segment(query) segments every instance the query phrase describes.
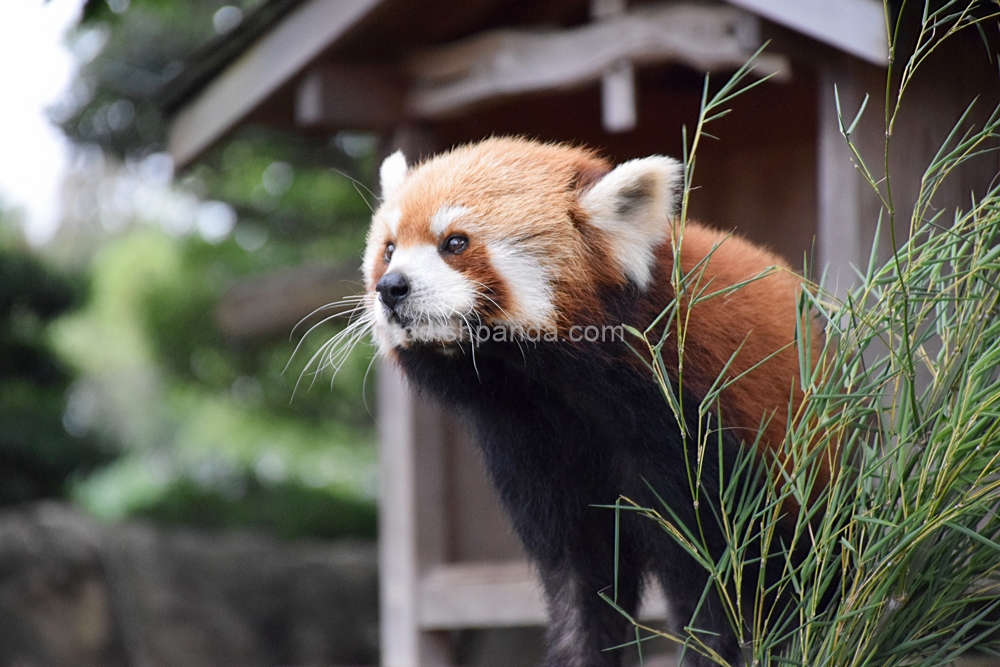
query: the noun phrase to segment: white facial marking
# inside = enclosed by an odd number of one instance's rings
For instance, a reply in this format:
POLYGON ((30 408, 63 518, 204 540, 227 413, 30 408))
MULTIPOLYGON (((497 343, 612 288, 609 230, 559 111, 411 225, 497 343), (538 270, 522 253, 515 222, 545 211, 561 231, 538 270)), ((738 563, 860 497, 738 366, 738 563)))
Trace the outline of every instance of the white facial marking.
POLYGON ((455 205, 444 205, 431 217, 430 226, 431 232, 437 236, 443 236, 448 230, 452 223, 462 216, 472 212, 467 207, 455 205))
POLYGON ((385 222, 392 236, 395 237, 398 232, 398 229, 401 218, 401 210, 396 207, 388 208, 382 215, 385 222))
POLYGON ((405 181, 409 171, 405 157, 400 149, 385 158, 381 166, 379 171, 380 179, 381 199, 383 202, 393 197, 405 181))
POLYGON ((378 346, 399 347, 410 341, 450 343, 465 339, 471 324, 470 318, 476 303, 477 290, 475 285, 459 272, 450 267, 440 256, 435 245, 423 245, 397 248, 385 273, 397 272, 405 275, 410 285, 410 292, 398 307, 398 311, 405 321, 404 325, 391 320, 380 299, 374 304, 377 340, 378 346))
POLYGON ((681 164, 670 157, 652 156, 623 163, 609 173, 582 196, 581 203, 589 216, 591 224, 604 231, 611 247, 612 255, 622 273, 644 290, 652 280, 652 268, 655 261, 654 251, 666 238, 671 220, 675 216, 680 183, 683 173, 681 164))
POLYGON ((501 242, 490 242, 487 246, 494 267, 506 283, 514 301, 505 307, 504 317, 512 320, 511 324, 529 328, 539 328, 551 326, 551 319, 554 311, 553 294, 549 273, 540 259, 525 251, 524 247, 517 247, 501 242))

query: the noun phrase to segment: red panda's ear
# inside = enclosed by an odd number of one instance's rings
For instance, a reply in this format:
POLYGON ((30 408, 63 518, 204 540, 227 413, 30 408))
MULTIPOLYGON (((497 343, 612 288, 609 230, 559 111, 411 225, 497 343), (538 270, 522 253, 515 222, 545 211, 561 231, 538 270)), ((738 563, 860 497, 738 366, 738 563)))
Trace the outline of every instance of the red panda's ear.
POLYGON ((379 172, 380 179, 381 199, 384 202, 393 196, 398 190, 405 180, 409 171, 405 157, 400 149, 385 158, 381 166, 379 172))
POLYGON ((580 193, 586 192, 609 173, 611 169, 606 164, 603 160, 590 159, 582 160, 575 167, 569 189, 580 193))
POLYGON ((580 202, 590 224, 605 232, 615 260, 623 274, 643 289, 649 285, 655 260, 654 251, 666 238, 670 222, 675 216, 683 175, 682 165, 676 160, 662 155, 628 161, 618 166, 581 195, 580 202))

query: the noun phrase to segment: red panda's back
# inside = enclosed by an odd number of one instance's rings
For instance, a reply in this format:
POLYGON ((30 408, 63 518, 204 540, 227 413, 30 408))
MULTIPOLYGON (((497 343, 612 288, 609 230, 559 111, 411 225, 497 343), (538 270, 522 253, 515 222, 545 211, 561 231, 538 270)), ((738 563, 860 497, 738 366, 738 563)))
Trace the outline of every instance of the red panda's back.
MULTIPOLYGON (((685 226, 681 247, 681 262, 686 277, 682 314, 686 322, 683 361, 683 387, 703 397, 721 376, 734 381, 720 396, 721 420, 726 429, 739 428, 746 442, 754 442, 759 425, 766 424, 759 445, 760 452, 781 450, 789 419, 794 419, 804 397, 800 384, 799 351, 796 342, 798 304, 803 278, 792 271, 781 257, 734 235, 716 231, 692 222, 685 226)), ((670 274, 674 259, 671 243, 662 246, 654 289, 647 295, 651 311, 664 307, 674 297, 670 274)), ((677 334, 672 333, 663 352, 665 361, 676 368, 677 334)), ((830 474, 824 458, 819 481, 824 484, 830 474)), ((814 364, 819 345, 814 336, 812 351, 814 364)))

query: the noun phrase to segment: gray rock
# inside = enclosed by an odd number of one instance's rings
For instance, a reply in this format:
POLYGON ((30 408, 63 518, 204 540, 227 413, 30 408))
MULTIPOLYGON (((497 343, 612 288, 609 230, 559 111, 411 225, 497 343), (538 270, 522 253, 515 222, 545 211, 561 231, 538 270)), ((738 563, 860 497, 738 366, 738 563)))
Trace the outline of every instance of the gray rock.
POLYGON ((102 526, 63 504, 45 503, 0 513, 0 667, 264 667, 272 665, 377 665, 377 558, 374 544, 362 542, 317 542, 282 543, 265 536, 247 533, 219 535, 189 531, 163 532, 143 523, 102 526))

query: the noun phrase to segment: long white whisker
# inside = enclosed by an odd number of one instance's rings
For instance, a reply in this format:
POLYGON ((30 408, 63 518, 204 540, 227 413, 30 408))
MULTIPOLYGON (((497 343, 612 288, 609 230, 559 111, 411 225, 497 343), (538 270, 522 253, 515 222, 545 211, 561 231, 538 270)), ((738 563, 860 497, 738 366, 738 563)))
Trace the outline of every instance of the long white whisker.
MULTIPOLYGON (((514 323, 514 318, 492 298, 481 292, 480 296, 488 301, 496 307, 507 319, 513 326, 514 323)), ((521 344, 520 336, 512 337, 516 345, 517 345, 522 356, 523 362, 526 366, 527 362, 525 352, 521 344)), ((490 289, 486 284, 479 281, 473 281, 485 289, 490 289)))
MULTIPOLYGON (((339 332, 327 341, 310 357, 298 378, 292 393, 292 399, 306 375, 311 375, 310 389, 314 384, 319 374, 327 368, 333 368, 335 377, 357 344, 370 330, 374 324, 374 319, 368 310, 362 311, 361 317, 352 317, 359 311, 357 307, 351 310, 352 319, 343 330, 339 332)), ((308 334, 321 324, 335 318, 340 314, 325 318, 321 322, 310 328, 296 347, 293 358, 300 348, 308 334)))
POLYGON ((373 354, 370 360, 363 377, 362 392, 363 403, 369 416, 374 419, 374 415, 368 403, 367 388, 367 381, 372 368, 378 356, 373 354))
MULTIPOLYGON (((305 341, 309 334, 322 325, 349 313, 352 319, 362 303, 350 310, 332 314, 321 320, 306 331, 297 343, 284 368, 282 374, 287 371, 292 361, 305 341)), ((352 326, 352 321, 350 318, 345 331, 352 326)), ((333 337, 335 339, 343 333, 342 332, 333 337)))
POLYGON ((522 356, 522 361, 526 369, 527 365, 526 355, 524 350, 521 345, 520 335, 514 338, 514 339, 517 346, 522 356))
POLYGON ((337 344, 328 346, 329 353, 324 363, 318 370, 323 370, 328 367, 334 368, 334 377, 335 377, 359 341, 367 334, 369 329, 368 322, 359 320, 353 328, 350 336, 344 336, 341 342, 337 344))
MULTIPOLYGON (((505 317, 513 323, 513 319, 511 315, 495 301, 495 300, 484 293, 481 292, 477 294, 495 306, 505 317)), ((471 281, 487 290, 491 289, 486 284, 479 281, 471 281)))
POLYGON ((338 362, 346 353, 350 347, 352 342, 359 334, 363 335, 365 327, 362 322, 347 328, 337 336, 332 338, 323 345, 322 349, 324 353, 316 369, 317 373, 331 367, 339 370, 338 362))
MULTIPOLYGON (((290 401, 294 400, 294 397, 298 390, 299 386, 302 381, 303 377, 307 374, 309 369, 317 358, 322 356, 325 352, 327 343, 326 343, 316 351, 308 361, 303 370, 300 374, 293 388, 292 394, 290 401)), ((312 374, 315 379, 315 373, 314 371, 312 374)))
POLYGON ((381 199, 365 185, 365 184, 339 169, 333 168, 333 171, 346 178, 353 183, 356 190, 369 208, 374 213, 375 209, 364 194, 360 190, 360 188, 364 188, 375 200, 381 203, 381 199))
POLYGON ((482 382, 478 369, 475 350, 476 350, 476 341, 474 338, 471 325, 465 315, 460 314, 459 316, 464 324, 469 328, 470 342, 470 351, 472 363, 478 380, 482 382))
POLYGON ((358 306, 363 304, 367 295, 361 294, 357 295, 352 295, 338 301, 323 305, 315 309, 300 319, 292 329, 289 336, 289 341, 293 338, 296 330, 306 321, 313 316, 320 312, 341 306, 357 302, 355 306, 349 311, 344 311, 342 314, 356 310, 358 306))

